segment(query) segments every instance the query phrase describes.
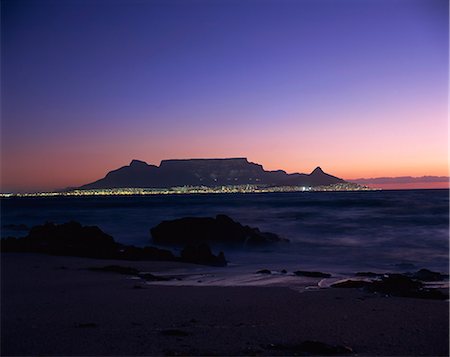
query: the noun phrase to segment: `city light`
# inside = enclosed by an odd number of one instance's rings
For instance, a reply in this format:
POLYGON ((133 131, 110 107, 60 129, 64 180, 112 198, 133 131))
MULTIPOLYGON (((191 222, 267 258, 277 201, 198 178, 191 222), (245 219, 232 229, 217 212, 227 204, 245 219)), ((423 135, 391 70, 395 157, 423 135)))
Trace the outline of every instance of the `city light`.
POLYGON ((311 192, 334 191, 364 191, 379 190, 353 183, 338 183, 333 185, 311 187, 307 186, 286 186, 246 185, 231 185, 210 187, 206 186, 183 186, 167 188, 118 188, 96 189, 76 189, 67 191, 55 192, 16 193, 0 193, 0 198, 17 197, 44 197, 67 196, 111 196, 144 195, 158 195, 181 194, 198 194, 251 193, 299 192, 311 192))

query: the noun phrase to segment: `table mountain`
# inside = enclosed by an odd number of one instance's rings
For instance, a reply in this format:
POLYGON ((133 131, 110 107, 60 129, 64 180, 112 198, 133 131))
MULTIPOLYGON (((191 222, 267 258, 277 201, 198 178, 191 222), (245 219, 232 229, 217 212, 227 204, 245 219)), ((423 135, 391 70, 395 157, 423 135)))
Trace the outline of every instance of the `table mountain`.
POLYGON ((159 166, 148 164, 143 161, 133 159, 129 165, 109 172, 104 178, 80 187, 82 189, 95 189, 135 187, 144 188, 165 188, 177 186, 209 186, 238 185, 251 184, 275 186, 312 186, 327 185, 345 182, 344 180, 328 174, 318 167, 309 174, 303 174, 299 173, 289 174, 282 170, 266 171, 261 165, 250 162, 245 158, 228 158, 224 159, 188 159, 162 160, 159 166))

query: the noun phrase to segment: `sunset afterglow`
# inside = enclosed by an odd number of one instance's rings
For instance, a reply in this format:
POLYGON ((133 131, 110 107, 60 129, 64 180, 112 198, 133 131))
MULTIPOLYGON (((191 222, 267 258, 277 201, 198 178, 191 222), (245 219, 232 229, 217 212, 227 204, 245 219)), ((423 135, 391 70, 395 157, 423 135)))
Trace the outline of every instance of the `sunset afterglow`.
POLYGON ((2 191, 50 190, 89 183, 137 158, 158 165, 162 159, 245 157, 269 170, 309 173, 317 166, 334 175, 346 179, 387 176, 448 176, 448 2, 440 0, 294 1, 106 1, 19 1, 2 1, 2 54, 2 191))

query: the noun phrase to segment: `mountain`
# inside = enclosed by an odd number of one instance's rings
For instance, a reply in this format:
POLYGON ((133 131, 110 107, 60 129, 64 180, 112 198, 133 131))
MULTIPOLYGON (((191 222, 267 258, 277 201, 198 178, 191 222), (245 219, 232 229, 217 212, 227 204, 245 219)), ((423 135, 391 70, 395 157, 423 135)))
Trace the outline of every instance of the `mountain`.
POLYGON ((288 185, 293 186, 313 186, 326 185, 345 182, 341 179, 325 173, 319 166, 309 174, 294 173, 289 175, 284 170, 266 171, 261 165, 250 162, 245 158, 227 158, 225 159, 186 159, 162 160, 159 166, 151 165, 139 160, 132 160, 129 165, 109 172, 104 178, 80 187, 82 189, 123 188, 127 187, 152 188, 164 188, 178 186, 212 186, 235 185, 254 184, 276 186, 288 185))

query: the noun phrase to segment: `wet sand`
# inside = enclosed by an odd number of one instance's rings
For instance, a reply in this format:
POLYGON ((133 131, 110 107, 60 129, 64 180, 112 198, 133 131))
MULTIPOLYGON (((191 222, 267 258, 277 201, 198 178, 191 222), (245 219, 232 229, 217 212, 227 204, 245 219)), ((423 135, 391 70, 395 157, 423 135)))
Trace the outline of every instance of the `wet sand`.
POLYGON ((3 253, 1 259, 1 355, 269 355, 289 355, 293 351, 283 348, 306 341, 313 340, 333 345, 348 345, 359 356, 423 355, 434 356, 449 356, 449 301, 386 297, 367 293, 353 289, 322 289, 300 292, 284 287, 254 287, 174 286, 150 285, 125 275, 86 270, 91 267, 114 264, 133 267, 158 274, 176 272, 179 268, 197 270, 198 266, 169 262, 124 262, 18 253, 3 253))

